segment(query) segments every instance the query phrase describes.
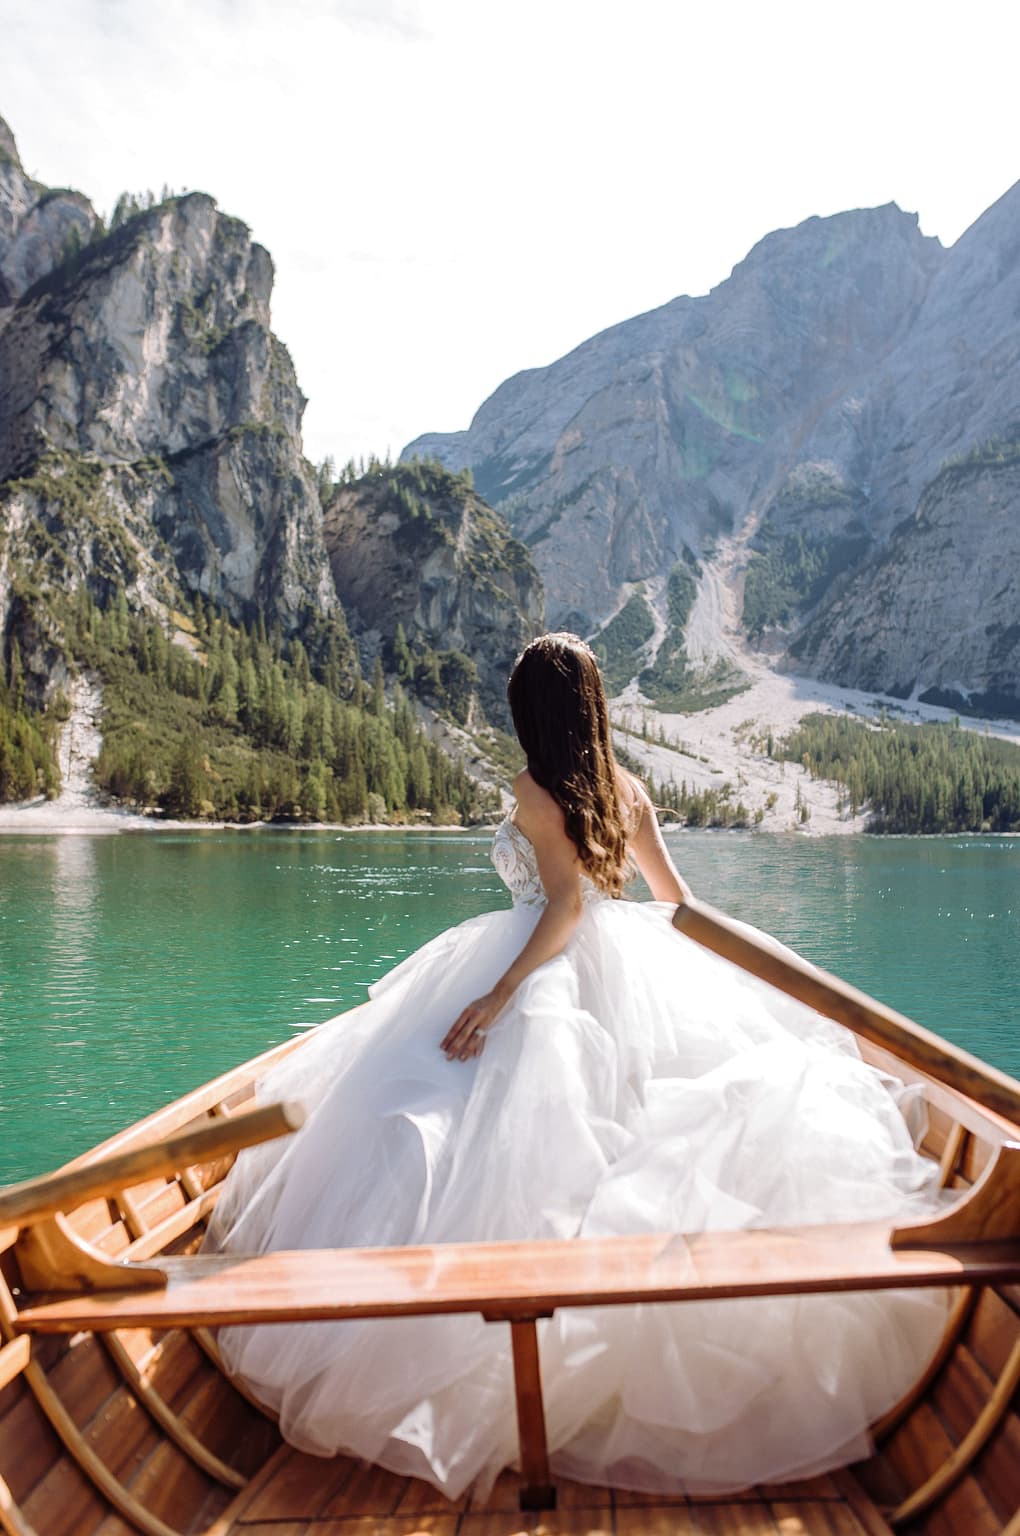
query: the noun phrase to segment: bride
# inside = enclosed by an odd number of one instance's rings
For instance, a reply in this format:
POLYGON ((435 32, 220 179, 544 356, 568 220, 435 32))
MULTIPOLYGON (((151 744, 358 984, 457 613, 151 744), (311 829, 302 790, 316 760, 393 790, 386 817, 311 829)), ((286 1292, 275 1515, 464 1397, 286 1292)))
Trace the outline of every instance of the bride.
MULTIPOLYGON (((234 1251, 550 1238, 899 1218, 931 1211, 937 1200, 937 1168, 915 1152, 895 1082, 862 1063, 851 1034, 679 936, 669 919, 688 889, 669 858, 644 787, 614 764, 605 694, 592 650, 571 634, 538 638, 518 657, 507 692, 527 767, 515 780, 516 806, 497 829, 491 857, 514 903, 441 934, 375 984, 368 1005, 321 1028, 259 1084, 265 1098, 302 1097, 314 1111, 297 1137, 241 1154, 217 1206, 208 1242, 234 1251), (636 865, 655 898, 647 904, 617 899, 636 865)), ((943 1331, 946 1301, 942 1293, 902 1291, 561 1311, 539 1326, 549 1442, 558 1475, 654 1492, 710 1493, 816 1473, 868 1454, 867 1428, 920 1375, 943 1331)), ((471 1315, 223 1329, 219 1340, 229 1368, 277 1413, 287 1440, 319 1455, 345 1451, 431 1483, 454 1499, 472 1482, 484 1488, 515 1456, 517 1443, 508 1330, 471 1315)))

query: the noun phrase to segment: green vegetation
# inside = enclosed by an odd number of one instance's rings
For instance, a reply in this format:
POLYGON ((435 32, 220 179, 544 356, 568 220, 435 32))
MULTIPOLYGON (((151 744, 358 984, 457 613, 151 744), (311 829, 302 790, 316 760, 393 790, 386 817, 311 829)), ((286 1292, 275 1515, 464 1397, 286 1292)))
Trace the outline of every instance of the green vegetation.
MULTIPOLYGON (((472 780, 425 737, 400 686, 387 703, 380 666, 368 689, 359 680, 350 699, 339 697, 346 667, 337 636, 327 641, 317 678, 301 640, 283 641, 278 631, 267 635, 263 624, 243 629, 197 604, 193 620, 182 624, 190 646, 172 643, 159 621, 130 613, 122 590, 104 612, 84 590, 56 612, 64 625, 68 649, 78 663, 101 674, 104 685, 104 741, 96 767, 96 783, 115 799, 185 818, 306 821, 421 820, 447 824, 478 819, 495 808, 472 780)), ((25 730, 16 711, 9 735, 19 754, 19 791, 25 768, 25 730)), ((55 729, 44 716, 34 724, 51 756, 55 729)), ((17 672, 9 665, 5 698, 17 699, 17 672)), ((38 788, 46 788, 44 768, 37 764, 38 788)))
MULTIPOLYGON (((349 461, 336 482, 337 487, 367 500, 375 519, 389 514, 395 521, 392 537, 394 549, 410 563, 420 565, 432 552, 446 545, 458 570, 469 577, 476 592, 487 592, 502 606, 515 589, 537 586, 538 580, 527 547, 511 535, 507 523, 475 492, 470 468, 452 473, 436 460, 415 459, 394 464, 371 457, 368 463, 349 461)), ((334 466, 326 463, 318 471, 320 494, 334 466)))
POLYGON ((757 639, 770 626, 787 624, 818 600, 835 577, 858 561, 870 543, 865 533, 810 538, 798 531, 780 535, 764 532, 760 535, 761 549, 753 553, 745 575, 743 621, 749 635, 757 639))
POLYGON ((639 585, 622 608, 593 639, 592 647, 600 663, 608 692, 611 696, 620 692, 639 670, 645 649, 655 630, 654 618, 645 596, 643 585, 639 585))
POLYGON ((459 559, 477 587, 495 588, 494 575, 502 571, 514 576, 534 574, 527 547, 511 536, 504 519, 476 494, 471 468, 450 472, 436 460, 414 459, 394 465, 371 460, 365 476, 375 493, 378 512, 392 511, 399 519, 399 544, 405 551, 421 556, 441 542, 458 547, 459 559), (469 513, 468 538, 463 538, 465 518, 469 513))
POLYGON ((690 551, 686 551, 684 561, 673 566, 667 582, 667 628, 654 662, 639 674, 639 685, 644 696, 661 709, 673 713, 692 713, 718 705, 746 688, 748 684, 723 659, 718 659, 708 668, 695 668, 689 662, 686 649, 686 628, 695 599, 701 566, 690 551))
POLYGON ((525 755, 515 736, 495 726, 487 725, 475 734, 473 738, 482 756, 510 782, 526 765, 525 755))
POLYGON ((387 649, 388 669, 397 676, 398 682, 420 699, 442 713, 447 713, 460 725, 466 724, 478 680, 477 665, 464 653, 455 649, 437 651, 424 643, 408 644, 402 624, 398 623, 394 639, 387 649))
POLYGON ((614 749, 617 762, 641 779, 658 811, 664 814, 664 819, 692 827, 744 829, 763 820, 764 810, 752 814, 743 801, 734 798, 734 786, 726 780, 717 789, 689 790, 685 779, 679 787, 671 780, 656 781, 645 772, 639 761, 617 742, 614 749))
POLYGON ((664 710, 683 711, 691 679, 685 644, 686 626, 695 600, 700 566, 694 562, 674 564, 669 576, 667 586, 667 630, 653 665, 641 672, 639 680, 642 693, 664 710))
POLYGON ((89 580, 95 589, 113 591, 120 582, 130 586, 140 572, 139 544, 130 532, 117 501, 118 481, 140 486, 172 484, 172 474, 164 458, 155 453, 115 469, 96 460, 50 446, 26 475, 0 484, 0 526, 4 523, 7 503, 23 496, 29 500, 29 517, 20 532, 21 559, 13 563, 14 585, 27 602, 49 602, 49 596, 74 586, 84 561, 89 571, 89 580))
POLYGON ((642 693, 662 710, 678 713, 691 713, 718 705, 746 688, 749 684, 721 658, 707 668, 696 669, 689 664, 685 646, 685 631, 696 593, 701 567, 689 550, 683 562, 675 564, 670 573, 667 586, 667 629, 652 666, 640 669, 656 623, 642 584, 637 587, 622 609, 594 637, 591 644, 601 665, 609 696, 617 695, 636 674, 642 693))
POLYGON ((977 444, 965 453, 945 460, 927 490, 942 481, 951 485, 989 469, 1001 469, 1020 463, 1020 425, 1014 425, 1013 435, 992 437, 977 444))
POLYGON ((23 674, 19 642, 15 638, 10 647, 6 680, 0 671, 0 802, 27 800, 42 794, 51 799, 59 792, 60 782, 55 750, 61 719, 66 717, 66 700, 59 696, 50 710, 44 713, 33 712, 25 706, 23 674))
POLYGON ((813 715, 806 717, 792 734, 774 745, 770 755, 804 764, 813 778, 833 779, 844 786, 853 814, 866 807, 870 810, 869 831, 890 833, 1003 832, 1020 830, 1020 749, 1011 743, 962 730, 958 725, 929 724, 867 723, 841 716, 813 715))

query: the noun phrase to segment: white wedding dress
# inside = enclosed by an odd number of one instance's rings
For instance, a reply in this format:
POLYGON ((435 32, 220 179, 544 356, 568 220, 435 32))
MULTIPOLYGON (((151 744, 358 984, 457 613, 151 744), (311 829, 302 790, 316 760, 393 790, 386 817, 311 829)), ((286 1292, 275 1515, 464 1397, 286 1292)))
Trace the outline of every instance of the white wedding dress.
MULTIPOLYGON (((916 1154, 895 1083, 862 1063, 850 1033, 711 955, 670 927, 671 906, 607 899, 585 880, 583 917, 562 954, 531 973, 491 1029, 480 1058, 449 1062, 439 1044, 461 1007, 488 990, 523 946, 545 902, 531 845, 509 818, 497 829, 492 857, 514 906, 467 921, 425 945, 372 987, 370 1004, 321 1028, 262 1080, 260 1098, 301 1097, 314 1112, 296 1137, 241 1154, 218 1203, 208 1243, 243 1253, 306 1247, 378 1246, 657 1232, 907 1217, 930 1211, 938 1201, 936 1166, 916 1154)), ((867 1427, 919 1376, 940 1338, 947 1310, 944 1292, 907 1291, 561 1311, 538 1327, 553 1471, 561 1476, 652 1491, 718 1492, 821 1471, 868 1453, 867 1427)), ((344 1451, 428 1481, 452 1497, 515 1461, 517 1442, 508 1327, 473 1316, 227 1328, 219 1336, 227 1364, 275 1412, 289 1441, 320 1455, 344 1451)))

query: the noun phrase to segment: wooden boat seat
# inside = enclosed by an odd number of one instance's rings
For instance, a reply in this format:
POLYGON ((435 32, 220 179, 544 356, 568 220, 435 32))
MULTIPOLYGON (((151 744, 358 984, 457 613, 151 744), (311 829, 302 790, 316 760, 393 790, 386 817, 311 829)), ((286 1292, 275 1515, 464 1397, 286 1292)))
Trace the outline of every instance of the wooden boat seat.
POLYGON ((521 1508, 540 1509, 555 1506, 556 1494, 550 1479, 537 1321, 560 1307, 661 1303, 818 1292, 999 1282, 1020 1280, 1020 1146, 1001 1148, 979 1185, 946 1216, 894 1230, 881 1223, 702 1233, 685 1237, 657 1234, 610 1238, 389 1249, 292 1251, 253 1256, 224 1254, 160 1259, 161 1287, 149 1269, 143 1287, 26 1299, 13 1324, 20 1333, 105 1331, 144 1326, 162 1329, 473 1312, 510 1325, 522 1477, 521 1508))
POLYGON ((228 1254, 159 1259, 164 1287, 131 1288, 130 1266, 124 1266, 125 1288, 28 1300, 16 1319, 19 1331, 45 1333, 144 1327, 161 1328, 347 1319, 476 1312, 493 1321, 534 1320, 562 1307, 689 1301, 834 1291, 1020 1281, 1020 1234, 993 1241, 953 1240, 949 1232, 934 1246, 900 1247, 887 1223, 860 1224, 698 1233, 689 1237, 655 1234, 608 1238, 368 1250, 307 1250, 248 1256, 228 1254))

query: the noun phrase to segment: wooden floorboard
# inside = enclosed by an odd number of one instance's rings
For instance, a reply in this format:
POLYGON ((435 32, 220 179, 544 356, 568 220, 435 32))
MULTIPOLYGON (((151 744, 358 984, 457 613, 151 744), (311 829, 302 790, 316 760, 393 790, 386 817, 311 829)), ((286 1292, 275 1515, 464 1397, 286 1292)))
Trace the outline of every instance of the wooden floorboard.
POLYGON ((291 1450, 281 1456, 273 1472, 238 1518, 232 1536, 423 1536, 689 1536, 868 1536, 868 1530, 850 1505, 837 1479, 827 1476, 698 1500, 679 1495, 671 1498, 558 1480, 558 1509, 539 1513, 522 1513, 517 1505, 521 1478, 512 1471, 503 1472, 484 1499, 468 1493, 452 1502, 423 1482, 342 1457, 327 1461, 291 1450))

